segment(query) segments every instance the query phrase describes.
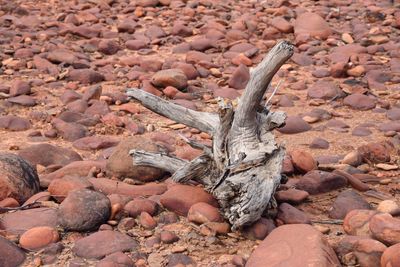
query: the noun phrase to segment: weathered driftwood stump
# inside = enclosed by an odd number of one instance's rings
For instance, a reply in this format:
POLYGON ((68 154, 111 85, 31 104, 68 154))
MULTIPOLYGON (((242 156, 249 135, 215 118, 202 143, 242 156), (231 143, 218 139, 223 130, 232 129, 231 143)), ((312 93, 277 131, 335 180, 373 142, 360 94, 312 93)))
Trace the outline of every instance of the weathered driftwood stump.
POLYGON ((209 134, 213 137, 213 146, 209 147, 187 140, 191 146, 204 149, 202 155, 189 162, 166 154, 132 150, 130 153, 135 164, 158 167, 171 173, 173 181, 183 183, 192 179, 203 184, 206 190, 212 194, 219 202, 224 217, 232 224, 232 228, 236 229, 258 220, 269 205, 276 205, 273 195, 281 180, 281 168, 285 149, 276 143, 272 130, 283 125, 286 117, 285 113, 279 111, 273 112, 266 107, 260 108, 265 93, 274 75, 279 69, 293 54, 293 45, 283 40, 273 48, 256 68, 251 71, 249 82, 235 110, 230 102, 220 101, 219 106, 219 114, 194 111, 172 103, 138 89, 128 89, 127 95, 141 102, 144 106, 157 113, 175 121, 200 130, 209 134))

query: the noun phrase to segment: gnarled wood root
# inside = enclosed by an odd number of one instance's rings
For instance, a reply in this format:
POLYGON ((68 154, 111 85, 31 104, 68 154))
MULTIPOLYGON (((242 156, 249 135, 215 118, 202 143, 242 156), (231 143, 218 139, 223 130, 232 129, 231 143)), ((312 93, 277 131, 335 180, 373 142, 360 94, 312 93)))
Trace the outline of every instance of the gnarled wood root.
MULTIPOLYGON (((186 125, 208 133, 213 136, 213 148, 204 147, 204 153, 190 162, 164 154, 132 150, 131 154, 135 164, 157 167, 170 172, 174 181, 182 183, 194 179, 204 184, 206 190, 212 194, 219 202, 224 217, 232 224, 232 228, 236 229, 258 220, 269 205, 274 205, 273 195, 281 180, 281 170, 285 149, 276 143, 272 130, 283 125, 286 117, 284 113, 279 111, 273 112, 265 108, 259 113, 260 104, 272 78, 279 69, 293 54, 293 45, 283 40, 271 50, 264 59, 251 73, 250 79, 235 111, 230 102, 220 101, 219 114, 194 111, 172 103, 138 89, 128 89, 127 95, 139 101, 146 107, 159 114, 186 125)), ((189 140, 189 144, 193 146, 199 146, 189 140)))

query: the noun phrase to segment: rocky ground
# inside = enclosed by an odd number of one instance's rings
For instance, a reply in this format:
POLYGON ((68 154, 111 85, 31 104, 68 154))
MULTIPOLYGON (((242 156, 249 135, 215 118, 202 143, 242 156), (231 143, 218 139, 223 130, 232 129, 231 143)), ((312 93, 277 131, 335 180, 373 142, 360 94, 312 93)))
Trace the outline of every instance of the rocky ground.
POLYGON ((400 116, 400 6, 399 1, 346 0, 306 1, 296 0, 244 1, 172 0, 47 0, 0 0, 0 162, 0 266, 332 266, 400 266, 399 170, 400 116), (212 141, 209 135, 157 115, 126 97, 125 88, 136 87, 188 108, 203 111, 217 111, 217 97, 234 100, 242 94, 249 77, 249 72, 280 39, 290 40, 296 47, 294 55, 281 69, 272 82, 272 87, 281 85, 272 100, 272 109, 288 113, 287 125, 275 132, 279 142, 285 145, 288 151, 282 172, 289 178, 275 195, 279 205, 273 218, 264 218, 240 231, 233 232, 218 211, 218 202, 198 184, 176 185, 169 178, 170 174, 148 167, 133 166, 128 151, 133 148, 151 151, 163 151, 184 159, 192 159, 202 152, 188 146, 181 136, 209 145, 212 141))

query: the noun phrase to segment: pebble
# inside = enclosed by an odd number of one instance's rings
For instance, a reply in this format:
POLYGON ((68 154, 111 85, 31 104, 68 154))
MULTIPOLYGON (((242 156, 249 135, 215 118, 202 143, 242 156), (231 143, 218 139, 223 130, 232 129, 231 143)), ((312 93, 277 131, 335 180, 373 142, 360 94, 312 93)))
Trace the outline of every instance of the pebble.
POLYGON ((191 206, 188 212, 188 221, 200 224, 208 222, 223 222, 223 219, 218 209, 208 203, 200 202, 191 206))
POLYGON ((106 256, 117 252, 134 251, 138 247, 138 243, 132 238, 124 234, 120 233, 116 231, 105 230, 103 231, 96 232, 89 235, 76 241, 72 249, 72 252, 79 257, 86 259, 100 259, 106 256))
POLYGON ((373 210, 351 210, 345 217, 343 223, 343 228, 346 233, 350 235, 361 236, 369 237, 371 234, 369 226, 370 219, 375 215, 377 214, 377 212, 373 210))
POLYGON ((381 258, 380 266, 385 267, 389 267, 400 266, 400 244, 396 244, 392 246, 391 246, 384 251, 381 258))
POLYGON ((53 228, 45 226, 41 226, 43 227, 38 227, 32 228, 21 235, 20 240, 19 238, 19 243, 22 248, 33 251, 36 251, 45 247, 53 243, 54 243, 58 242, 60 238, 59 234, 57 230, 53 228))
POLYGON ((393 217, 387 213, 383 213, 381 214, 377 214, 373 216, 370 220, 369 224, 369 228, 373 237, 379 241, 385 244, 392 245, 400 243, 400 219, 393 217))
POLYGON ((193 205, 200 202, 204 202, 213 206, 216 207, 218 206, 217 202, 211 195, 205 192, 203 188, 186 185, 182 185, 178 184, 170 187, 165 193, 161 195, 160 199, 160 203, 167 209, 171 211, 175 212, 179 215, 186 216, 193 205))
POLYGON ((317 169, 317 163, 314 159, 311 154, 305 151, 301 150, 294 150, 290 152, 291 159, 294 167, 294 168, 301 173, 306 173, 315 169, 317 169))

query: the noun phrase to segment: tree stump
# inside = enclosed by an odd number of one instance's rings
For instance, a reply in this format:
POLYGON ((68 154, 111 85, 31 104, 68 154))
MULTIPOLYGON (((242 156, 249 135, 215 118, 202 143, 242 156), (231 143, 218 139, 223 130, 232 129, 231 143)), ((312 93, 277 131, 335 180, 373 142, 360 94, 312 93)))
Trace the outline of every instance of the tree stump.
POLYGON ((213 137, 212 148, 189 140, 185 140, 193 147, 203 149, 203 153, 191 161, 184 160, 161 153, 150 153, 145 151, 131 150, 130 153, 136 165, 145 165, 160 168, 171 173, 173 181, 183 183, 192 179, 203 184, 206 190, 216 198, 221 208, 222 214, 232 225, 232 229, 237 229, 254 222, 259 219, 265 210, 270 206, 277 206, 273 197, 276 189, 281 183, 281 170, 285 149, 276 143, 272 130, 284 125, 286 117, 285 113, 280 111, 273 112, 266 106, 262 107, 261 102, 268 87, 273 77, 279 69, 293 55, 293 45, 286 41, 282 41, 274 46, 259 65, 250 72, 250 79, 235 109, 230 101, 219 101, 219 114, 190 110, 138 89, 127 89, 127 95, 141 102, 144 106, 157 113, 175 121, 200 130, 209 134, 213 137))

